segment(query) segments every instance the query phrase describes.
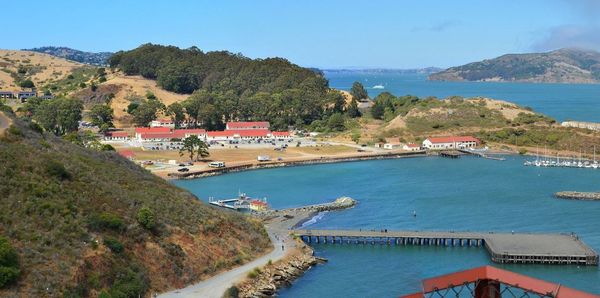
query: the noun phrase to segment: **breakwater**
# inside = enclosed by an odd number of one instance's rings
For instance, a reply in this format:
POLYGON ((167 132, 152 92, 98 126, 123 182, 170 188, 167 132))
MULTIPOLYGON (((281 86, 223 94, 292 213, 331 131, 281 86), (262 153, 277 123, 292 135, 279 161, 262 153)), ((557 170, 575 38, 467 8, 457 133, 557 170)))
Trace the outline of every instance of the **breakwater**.
POLYGON ((581 200, 600 200, 600 192, 587 192, 567 191, 563 191, 559 192, 556 192, 555 195, 558 198, 564 199, 581 200))
POLYGON ((339 157, 323 157, 315 159, 292 161, 279 161, 260 163, 245 164, 233 166, 229 166, 222 168, 216 168, 197 171, 193 171, 182 173, 169 173, 167 177, 179 179, 188 179, 215 176, 225 174, 250 170, 297 166, 321 164, 359 161, 385 159, 392 159, 419 156, 425 156, 428 154, 424 151, 416 151, 414 152, 388 153, 373 154, 347 157, 349 156, 339 157))

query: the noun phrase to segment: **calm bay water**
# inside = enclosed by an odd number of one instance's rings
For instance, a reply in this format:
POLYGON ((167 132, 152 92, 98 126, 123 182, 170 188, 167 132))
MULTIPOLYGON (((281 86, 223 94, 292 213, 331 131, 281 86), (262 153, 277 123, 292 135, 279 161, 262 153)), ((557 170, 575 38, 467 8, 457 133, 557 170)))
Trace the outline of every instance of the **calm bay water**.
MULTIPOLYGON (((521 156, 509 156, 504 162, 467 157, 456 160, 435 157, 357 162, 252 171, 194 180, 181 180, 174 183, 191 191, 204 201, 210 196, 218 198, 235 197, 239 190, 255 197, 267 197, 273 208, 284 208, 326 202, 341 196, 349 196, 358 200, 360 205, 350 210, 327 213, 310 228, 343 229, 377 229, 458 231, 537 232, 575 232, 589 245, 600 252, 600 202, 569 201, 554 199, 552 193, 562 190, 599 191, 600 172, 588 169, 536 168, 523 166, 521 156), (413 209, 418 215, 415 219, 412 215, 413 209)), ((315 254, 330 259, 328 263, 311 269, 291 287, 280 292, 280 297, 395 297, 420 290, 421 279, 488 264, 600 294, 600 269, 596 267, 527 265, 501 265, 491 263, 484 248, 402 247, 343 245, 315 245, 315 254)), ((354 81, 363 82, 372 98, 384 90, 399 95, 436 96, 440 98, 455 95, 467 97, 483 96, 510 101, 531 108, 560 120, 600 121, 600 85, 504 83, 441 82, 427 81, 425 75, 412 75, 392 73, 378 74, 326 72, 331 87, 348 91, 354 81), (371 89, 376 84, 383 84, 386 89, 371 89)))
MULTIPOLYGON (((600 202, 559 200, 552 197, 553 192, 564 190, 598 190, 600 171, 588 169, 538 168, 522 166, 523 157, 509 155, 506 161, 496 161, 470 157, 464 157, 456 160, 432 157, 369 161, 260 170, 194 180, 181 180, 174 183, 191 191, 205 201, 210 195, 219 198, 234 197, 240 190, 256 197, 266 197, 274 208, 283 208, 330 201, 341 196, 351 196, 360 203, 353 209, 326 214, 310 228, 345 229, 377 229, 458 231, 575 232, 589 245, 600 252, 600 202), (419 214, 415 219, 412 215, 413 209, 419 214)), ((315 245, 315 254, 328 258, 329 262, 311 269, 291 287, 280 292, 282 297, 394 297, 419 290, 421 279, 491 263, 486 251, 480 248, 406 247, 339 245, 315 245)), ((525 265, 493 265, 600 294, 600 272, 598 267, 525 265)))
POLYGON ((551 84, 517 83, 471 82, 450 82, 428 81, 426 75, 417 74, 382 73, 330 72, 325 72, 331 87, 343 90, 349 90, 354 81, 359 81, 366 87, 370 96, 374 97, 378 94, 385 91, 398 95, 412 94, 420 97, 433 96, 441 98, 456 95, 467 97, 482 96, 514 102, 523 106, 528 106, 539 112, 546 114, 560 121, 572 120, 600 122, 600 84, 551 84), (370 87, 380 84, 384 85, 386 89, 374 89, 370 87))

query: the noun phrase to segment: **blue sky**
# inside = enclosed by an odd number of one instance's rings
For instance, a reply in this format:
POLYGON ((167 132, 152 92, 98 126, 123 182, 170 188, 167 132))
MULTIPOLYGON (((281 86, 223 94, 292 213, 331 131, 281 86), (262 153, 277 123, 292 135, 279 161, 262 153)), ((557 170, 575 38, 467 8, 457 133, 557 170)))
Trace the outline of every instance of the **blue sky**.
POLYGON ((195 45, 204 50, 228 50, 254 58, 280 56, 300 65, 325 68, 362 67, 408 68, 432 66, 446 67, 497 56, 501 54, 548 50, 564 47, 584 47, 600 50, 600 0, 518 0, 495 1, 489 0, 351 1, 318 0, 294 1, 174 1, 119 1, 115 0, 93 1, 57 0, 53 1, 29 0, 24 8, 22 0, 2 0, 2 10, 25 15, 21 21, 5 22, 0 48, 17 49, 49 45, 65 46, 88 51, 114 51, 133 48, 148 42, 186 47, 195 45))

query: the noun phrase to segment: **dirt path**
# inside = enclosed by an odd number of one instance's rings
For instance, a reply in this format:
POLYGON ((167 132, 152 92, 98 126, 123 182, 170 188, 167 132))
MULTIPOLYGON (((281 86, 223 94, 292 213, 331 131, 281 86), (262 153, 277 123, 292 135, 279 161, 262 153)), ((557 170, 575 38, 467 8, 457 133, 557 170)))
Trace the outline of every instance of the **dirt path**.
POLYGON ((8 127, 9 127, 12 122, 3 112, 0 112, 0 134, 1 136, 8 127))

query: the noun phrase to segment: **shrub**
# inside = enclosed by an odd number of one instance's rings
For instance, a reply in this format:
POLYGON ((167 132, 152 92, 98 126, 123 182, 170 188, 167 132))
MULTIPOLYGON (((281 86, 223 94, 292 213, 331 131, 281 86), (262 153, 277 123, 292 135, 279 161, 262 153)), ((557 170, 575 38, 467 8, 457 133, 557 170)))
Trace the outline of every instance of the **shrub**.
POLYGON ((137 220, 140 225, 147 229, 151 229, 155 226, 156 222, 155 221, 155 217, 154 213, 150 208, 146 207, 143 207, 138 211, 137 216, 137 220))
POLYGON ((231 286, 233 287, 228 288, 223 295, 222 298, 238 298, 239 296, 239 289, 235 286, 231 286))
POLYGON ((135 265, 128 265, 128 267, 118 266, 113 271, 111 275, 113 275, 115 279, 111 287, 108 291, 108 297, 118 298, 123 297, 145 297, 148 287, 148 280, 145 272, 140 269, 135 265))
POLYGON ((71 175, 66 169, 63 165, 63 164, 57 161, 51 160, 49 160, 46 164, 46 172, 50 175, 55 177, 61 180, 67 180, 71 179, 71 175))
POLYGON ((125 228, 125 224, 123 220, 118 216, 114 214, 108 212, 104 212, 100 214, 95 214, 90 217, 88 221, 88 226, 93 229, 98 230, 106 229, 115 230, 122 230, 125 228))
POLYGON ((115 238, 110 237, 106 237, 104 240, 104 245, 108 247, 111 251, 115 253, 119 253, 123 252, 124 248, 123 244, 115 238))
POLYGON ((7 130, 9 134, 16 136, 21 136, 23 135, 20 129, 13 125, 11 125, 7 130))
POLYGON ((0 237, 0 288, 1 288, 17 280, 20 274, 19 267, 18 255, 16 251, 5 237, 0 237))
POLYGON ((40 134, 43 134, 44 130, 43 129, 40 125, 35 122, 30 122, 29 127, 34 131, 40 134))
POLYGON ((526 148, 520 148, 518 152, 519 152, 520 155, 524 155, 528 152, 526 148))
POLYGON ((256 267, 251 271, 249 272, 248 273, 247 277, 253 279, 258 277, 261 272, 260 268, 256 267))
POLYGON ((25 80, 21 82, 20 82, 19 86, 23 88, 34 88, 35 86, 33 82, 29 79, 25 80))

